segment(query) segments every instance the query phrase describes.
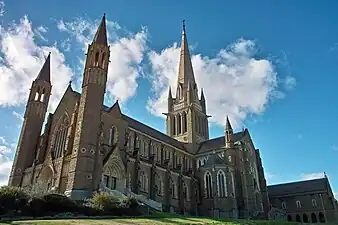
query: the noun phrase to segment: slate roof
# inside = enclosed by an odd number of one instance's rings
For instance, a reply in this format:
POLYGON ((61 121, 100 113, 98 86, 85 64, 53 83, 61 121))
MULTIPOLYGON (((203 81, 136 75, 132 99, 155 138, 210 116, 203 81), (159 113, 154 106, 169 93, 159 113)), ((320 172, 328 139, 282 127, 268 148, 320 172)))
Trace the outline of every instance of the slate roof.
POLYGON ((322 178, 318 179, 315 179, 311 180, 294 182, 290 183, 286 183, 274 185, 270 185, 267 187, 269 196, 273 197, 289 195, 297 195, 305 193, 314 192, 323 192, 327 191, 328 187, 328 185, 327 187, 328 182, 327 178, 322 178))
POLYGON ((218 154, 211 154, 208 158, 208 159, 205 165, 202 166, 217 165, 223 165, 227 163, 224 160, 218 156, 218 154))
POLYGON ((175 147, 180 149, 185 150, 183 143, 180 142, 153 128, 130 117, 126 115, 122 114, 123 119, 127 122, 130 127, 143 133, 147 134, 152 137, 171 145, 175 147))
MULTIPOLYGON (((207 152, 211 150, 220 148, 224 146, 225 146, 225 138, 226 137, 222 136, 220 137, 219 137, 205 141, 200 143, 200 146, 197 152, 198 153, 202 153, 207 152)), ((233 142, 236 142, 242 139, 243 136, 244 138, 244 131, 242 131, 240 132, 235 133, 231 136, 233 142)))

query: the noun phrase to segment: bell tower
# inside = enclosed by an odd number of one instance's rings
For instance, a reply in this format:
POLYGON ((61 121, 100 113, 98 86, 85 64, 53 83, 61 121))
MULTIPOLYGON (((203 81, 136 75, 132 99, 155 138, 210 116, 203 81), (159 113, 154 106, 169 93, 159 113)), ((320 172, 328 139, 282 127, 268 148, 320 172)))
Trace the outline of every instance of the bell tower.
POLYGON ((52 87, 50 79, 50 52, 43 65, 37 77, 32 83, 28 99, 24 116, 24 119, 13 164, 9 179, 9 186, 21 186, 22 179, 24 170, 31 166, 35 158, 38 142, 41 132, 47 109, 52 87))
POLYGON ((100 159, 101 155, 97 145, 100 132, 101 120, 101 116, 103 108, 104 96, 106 88, 109 58, 110 52, 107 40, 106 25, 106 19, 104 15, 92 42, 88 47, 86 60, 83 77, 82 88, 82 92, 79 105, 77 121, 72 154, 71 165, 69 171, 66 194, 74 199, 82 199, 91 195, 92 191, 96 189, 98 185, 94 181, 96 170, 100 170, 96 164, 100 159))
POLYGON ((169 87, 168 102, 168 112, 163 114, 167 117, 166 119, 167 135, 172 137, 182 142, 197 144, 201 142, 209 139, 208 122, 208 116, 206 113, 206 103, 203 90, 201 92, 201 97, 199 100, 197 84, 195 80, 189 49, 185 25, 183 20, 182 37, 178 74, 176 94, 175 99, 172 95, 171 90, 169 87))

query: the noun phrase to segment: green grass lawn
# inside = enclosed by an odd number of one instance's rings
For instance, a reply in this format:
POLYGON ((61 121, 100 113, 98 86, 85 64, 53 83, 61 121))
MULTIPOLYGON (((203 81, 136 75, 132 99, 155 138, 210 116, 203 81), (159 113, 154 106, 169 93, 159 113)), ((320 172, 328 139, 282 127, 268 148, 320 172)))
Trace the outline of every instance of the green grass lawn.
POLYGON ((205 218, 189 217, 176 217, 168 216, 170 217, 154 218, 138 218, 130 219, 132 218, 120 219, 81 219, 75 220, 77 219, 59 220, 43 220, 21 221, 16 221, 5 223, 0 224, 10 224, 47 225, 55 225, 53 224, 60 225, 85 225, 87 224, 92 225, 96 225, 103 224, 101 225, 110 224, 115 225, 119 224, 124 225, 140 225, 163 224, 213 224, 236 225, 296 225, 297 223, 288 222, 270 221, 251 221, 245 220, 227 221, 223 221, 205 218))

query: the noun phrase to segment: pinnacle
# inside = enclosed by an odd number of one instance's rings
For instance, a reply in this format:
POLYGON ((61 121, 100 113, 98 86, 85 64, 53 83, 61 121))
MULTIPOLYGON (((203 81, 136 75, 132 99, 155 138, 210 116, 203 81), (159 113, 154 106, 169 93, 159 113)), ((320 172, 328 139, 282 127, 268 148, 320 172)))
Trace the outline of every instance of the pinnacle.
POLYGON ((105 12, 104 14, 101 21, 97 31, 94 37, 93 42, 94 43, 102 45, 108 45, 107 39, 106 22, 106 17, 105 12))
POLYGON ((37 80, 43 80, 47 82, 50 82, 50 60, 51 52, 49 52, 49 53, 36 79, 37 80))

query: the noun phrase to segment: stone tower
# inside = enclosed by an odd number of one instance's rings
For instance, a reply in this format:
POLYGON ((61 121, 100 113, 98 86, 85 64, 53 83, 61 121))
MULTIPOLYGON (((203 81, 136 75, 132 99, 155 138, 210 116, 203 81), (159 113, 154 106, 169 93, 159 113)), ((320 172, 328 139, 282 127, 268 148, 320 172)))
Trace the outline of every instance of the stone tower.
POLYGON ((82 199, 91 195, 92 192, 98 188, 100 180, 96 178, 97 171, 100 172, 102 168, 98 164, 103 156, 98 148, 99 142, 99 138, 101 131, 101 116, 103 108, 103 104, 106 87, 110 50, 107 42, 106 23, 106 19, 104 15, 92 42, 88 47, 82 85, 82 94, 80 100, 73 149, 71 162, 70 164, 66 194, 70 196, 74 199, 82 199))
POLYGON ((184 21, 183 22, 182 39, 178 72, 177 89, 175 98, 172 97, 171 89, 169 87, 168 104, 168 113, 164 113, 167 117, 166 121, 167 135, 172 137, 182 142, 196 144, 209 139, 208 122, 208 117, 206 114, 206 103, 203 90, 201 92, 201 99, 199 99, 197 86, 194 75, 189 49, 186 32, 184 21))
POLYGON ((29 96, 27 103, 22 127, 15 156, 14 161, 9 179, 9 185, 14 186, 20 186, 22 181, 23 173, 24 170, 32 165, 35 158, 38 143, 46 113, 51 92, 52 85, 50 79, 50 52, 45 62, 36 79, 32 83, 29 96))

